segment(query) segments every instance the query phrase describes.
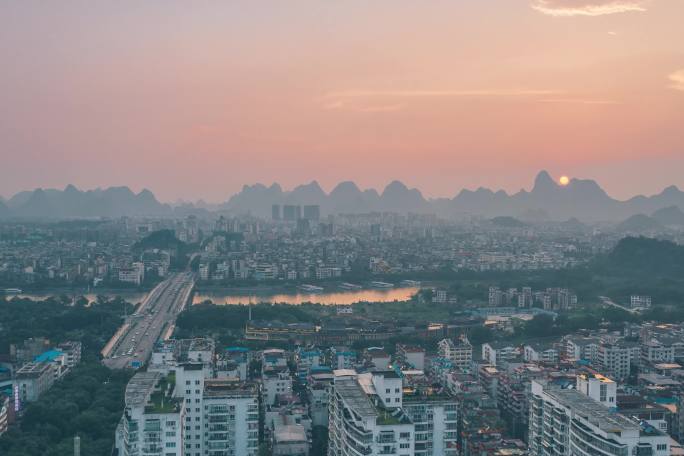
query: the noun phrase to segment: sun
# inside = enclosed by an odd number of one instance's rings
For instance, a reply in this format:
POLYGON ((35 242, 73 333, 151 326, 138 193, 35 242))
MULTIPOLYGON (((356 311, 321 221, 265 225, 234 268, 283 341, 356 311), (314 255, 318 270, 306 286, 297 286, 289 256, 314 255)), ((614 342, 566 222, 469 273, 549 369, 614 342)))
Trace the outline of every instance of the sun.
POLYGON ((560 177, 559 182, 561 186, 567 186, 570 182, 570 181, 569 177, 564 175, 560 177))

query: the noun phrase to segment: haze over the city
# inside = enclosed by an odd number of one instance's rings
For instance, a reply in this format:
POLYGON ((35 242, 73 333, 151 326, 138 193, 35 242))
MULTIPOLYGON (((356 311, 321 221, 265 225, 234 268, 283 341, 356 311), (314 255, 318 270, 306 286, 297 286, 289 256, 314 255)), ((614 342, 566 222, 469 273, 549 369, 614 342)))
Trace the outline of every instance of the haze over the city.
POLYGON ((84 189, 126 184, 135 190, 150 188, 164 202, 179 198, 224 201, 244 184, 277 182, 287 188, 316 179, 327 192, 340 181, 353 180, 363 187, 381 188, 396 178, 432 197, 454 195, 461 189, 483 186, 512 192, 529 187, 538 169, 548 169, 552 175, 596 179, 613 198, 660 192, 666 185, 684 186, 684 135, 680 134, 684 109, 684 2, 677 0, 555 0, 441 1, 249 2, 124 2, 53 2, 23 1, 0 4, 0 195, 8 197, 20 190, 74 185, 84 189))

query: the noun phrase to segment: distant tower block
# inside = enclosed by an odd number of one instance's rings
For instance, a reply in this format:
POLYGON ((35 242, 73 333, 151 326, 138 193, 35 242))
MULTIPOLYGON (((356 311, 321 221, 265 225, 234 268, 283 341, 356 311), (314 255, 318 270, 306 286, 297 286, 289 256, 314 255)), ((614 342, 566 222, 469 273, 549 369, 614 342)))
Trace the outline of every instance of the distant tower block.
POLYGON ((77 434, 74 438, 74 456, 80 456, 81 453, 80 448, 80 438, 77 434))

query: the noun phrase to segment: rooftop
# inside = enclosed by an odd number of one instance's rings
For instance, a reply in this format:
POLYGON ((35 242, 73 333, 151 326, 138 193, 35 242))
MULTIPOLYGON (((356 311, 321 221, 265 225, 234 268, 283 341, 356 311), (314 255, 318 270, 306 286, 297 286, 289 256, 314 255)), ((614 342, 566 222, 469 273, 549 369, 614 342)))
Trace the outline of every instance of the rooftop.
POLYGON ((280 425, 276 427, 274 433, 276 443, 287 443, 306 442, 308 441, 305 428, 301 425, 280 425))
POLYGON ((378 415, 377 409, 359 384, 356 378, 352 377, 337 377, 334 383, 336 391, 351 408, 360 416, 364 418, 375 417, 378 415))
POLYGON ((138 372, 130 380, 127 385, 125 393, 125 403, 127 407, 141 406, 145 404, 155 388, 162 375, 160 372, 138 372))
POLYGON ((242 382, 237 379, 227 378, 223 378, 219 379, 206 379, 204 387, 204 397, 223 397, 228 396, 233 397, 256 396, 257 392, 256 386, 252 383, 242 382))
POLYGON ((544 392, 560 403, 571 409, 591 423, 601 429, 607 432, 617 433, 627 431, 640 431, 641 429, 639 425, 620 414, 613 412, 598 402, 573 389, 563 389, 544 386, 544 392))

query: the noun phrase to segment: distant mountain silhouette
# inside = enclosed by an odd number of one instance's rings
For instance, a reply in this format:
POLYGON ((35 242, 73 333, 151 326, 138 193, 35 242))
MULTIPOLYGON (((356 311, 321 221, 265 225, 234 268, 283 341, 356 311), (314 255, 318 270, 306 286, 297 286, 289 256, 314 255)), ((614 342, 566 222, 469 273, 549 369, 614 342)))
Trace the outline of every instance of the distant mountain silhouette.
POLYGON ((637 214, 630 217, 615 227, 619 231, 630 233, 646 233, 655 230, 662 229, 663 225, 653 218, 643 214, 637 214))
POLYGON ((125 215, 163 215, 171 213, 171 208, 159 202, 149 190, 144 190, 137 194, 133 193, 128 187, 115 187, 85 191, 79 190, 72 185, 68 185, 64 190, 48 189, 38 189, 28 192, 19 192, 7 202, 8 211, 0 210, 0 215, 27 218, 99 217, 117 217, 125 215))
POLYGON ((329 208, 332 213, 342 213, 369 212, 375 209, 378 205, 379 195, 376 193, 368 193, 362 192, 354 182, 346 181, 337 185, 329 194, 329 208))
POLYGON ((251 186, 244 186, 241 192, 233 196, 225 203, 221 205, 219 209, 237 213, 248 213, 265 217, 270 216, 272 204, 283 204, 306 205, 315 204, 320 205, 323 213, 361 213, 375 211, 407 213, 412 212, 434 212, 434 208, 430 204, 417 189, 410 189, 398 181, 393 181, 379 194, 373 189, 361 191, 355 183, 349 181, 340 183, 328 195, 323 191, 317 181, 298 186, 291 191, 283 191, 279 184, 274 184, 269 187, 259 184, 251 186))
MULTIPOLYGON (((610 197, 596 181, 584 179, 572 179, 565 187, 557 184, 548 172, 542 171, 536 176, 531 191, 524 190, 511 194, 482 187, 475 190, 462 189, 454 198, 425 199, 418 189, 410 189, 400 181, 393 181, 380 193, 372 189, 362 190, 352 181, 341 182, 327 195, 316 181, 297 187, 291 191, 285 191, 277 184, 267 187, 260 184, 248 186, 220 206, 221 210, 239 214, 246 213, 269 217, 272 204, 319 204, 323 214, 382 212, 413 213, 432 213, 451 218, 480 218, 489 219, 499 216, 507 216, 531 223, 574 219, 584 222, 602 221, 619 223, 636 214, 650 214, 667 207, 676 207, 684 211, 684 193, 674 186, 668 187, 659 194, 651 196, 637 196, 624 202, 610 197)), ((656 220, 664 225, 671 225, 656 220)))
POLYGON ((430 210, 428 203, 423 197, 420 191, 416 189, 410 189, 402 183, 398 181, 393 181, 386 187, 380 196, 379 202, 380 208, 384 211, 404 213, 409 212, 429 212, 430 210))
POLYGON ((311 183, 295 187, 295 188, 285 196, 285 201, 293 204, 312 205, 325 205, 328 196, 321 188, 317 181, 312 181, 311 183))
POLYGON ((652 215, 653 220, 654 219, 663 225, 670 226, 684 226, 684 212, 679 207, 675 206, 669 206, 655 211, 652 215))
POLYGON ((235 214, 250 214, 262 217, 270 217, 272 204, 320 205, 322 214, 383 212, 412 213, 434 213, 446 218, 469 219, 490 219, 501 216, 512 217, 528 223, 534 223, 575 219, 582 222, 608 222, 621 223, 621 229, 647 229, 658 226, 684 226, 684 192, 673 186, 665 188, 661 193, 650 196, 639 195, 625 201, 613 199, 593 180, 573 179, 565 186, 558 185, 546 171, 541 171, 536 177, 530 192, 524 189, 512 194, 480 187, 476 190, 463 189, 453 198, 426 199, 418 189, 408 187, 400 181, 393 181, 379 193, 374 189, 361 190, 353 181, 340 182, 328 195, 315 180, 286 192, 278 183, 267 186, 262 184, 246 185, 224 203, 215 205, 183 203, 173 207, 160 203, 150 191, 146 190, 136 194, 126 187, 119 187, 82 191, 71 185, 62 190, 40 189, 18 193, 0 205, 0 217, 74 217, 140 215, 172 215, 205 214, 214 210, 235 214), (653 217, 644 216, 629 220, 632 216, 653 213, 653 217))

